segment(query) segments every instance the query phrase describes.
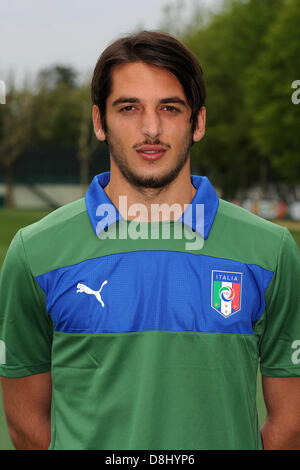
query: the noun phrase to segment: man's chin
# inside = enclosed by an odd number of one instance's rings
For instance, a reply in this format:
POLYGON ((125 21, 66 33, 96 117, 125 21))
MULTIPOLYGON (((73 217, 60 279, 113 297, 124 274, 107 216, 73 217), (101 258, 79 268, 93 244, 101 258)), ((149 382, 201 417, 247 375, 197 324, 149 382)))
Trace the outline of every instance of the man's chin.
POLYGON ((111 149, 111 156, 122 175, 130 184, 138 188, 153 189, 160 189, 165 187, 174 181, 182 170, 188 160, 190 147, 187 146, 180 159, 177 160, 176 165, 172 168, 161 168, 154 166, 146 168, 133 167, 124 159, 119 158, 116 152, 111 149))
POLYGON ((159 189, 164 187, 168 185, 177 177, 180 170, 175 169, 175 170, 169 172, 164 174, 151 174, 147 175, 143 174, 143 175, 132 172, 126 171, 126 174, 122 173, 130 183, 135 186, 139 188, 152 189, 159 189))

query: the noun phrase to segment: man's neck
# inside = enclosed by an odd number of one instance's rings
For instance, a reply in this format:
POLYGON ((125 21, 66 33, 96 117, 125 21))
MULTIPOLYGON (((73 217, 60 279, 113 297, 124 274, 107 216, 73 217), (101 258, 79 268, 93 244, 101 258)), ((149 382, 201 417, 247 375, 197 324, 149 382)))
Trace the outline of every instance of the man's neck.
POLYGON ((104 189, 108 197, 116 207, 124 219, 132 219, 143 222, 150 221, 160 221, 180 218, 186 207, 186 205, 190 204, 197 191, 191 182, 190 169, 187 164, 175 179, 168 185, 162 188, 149 188, 137 187, 133 185, 119 172, 111 171, 110 180, 109 184, 104 189), (162 209, 164 204, 165 210, 162 209))

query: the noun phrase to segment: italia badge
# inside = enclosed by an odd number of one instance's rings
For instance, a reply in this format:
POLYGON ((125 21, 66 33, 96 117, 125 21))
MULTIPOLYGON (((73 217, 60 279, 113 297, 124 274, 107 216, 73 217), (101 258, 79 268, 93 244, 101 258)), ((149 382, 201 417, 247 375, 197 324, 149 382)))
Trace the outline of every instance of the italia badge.
POLYGON ((226 318, 239 312, 241 309, 242 281, 242 273, 222 271, 218 271, 212 270, 211 293, 211 307, 226 318))

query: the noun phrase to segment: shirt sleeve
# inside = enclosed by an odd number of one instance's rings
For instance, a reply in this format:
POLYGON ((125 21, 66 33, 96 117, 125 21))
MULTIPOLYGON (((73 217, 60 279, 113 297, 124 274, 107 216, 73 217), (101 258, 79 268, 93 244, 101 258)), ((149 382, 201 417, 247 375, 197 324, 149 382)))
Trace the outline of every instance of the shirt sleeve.
POLYGON ((291 377, 300 376, 300 252, 290 232, 285 228, 283 231, 283 236, 277 259, 277 265, 273 277, 266 291, 265 297, 266 303, 266 323, 260 346, 260 356, 261 372, 264 376, 275 377, 291 377))
POLYGON ((0 375, 13 378, 23 377, 51 370, 51 352, 53 329, 51 319, 46 310, 45 296, 31 272, 27 261, 22 239, 21 229, 15 236, 6 255, 0 275, 0 375))

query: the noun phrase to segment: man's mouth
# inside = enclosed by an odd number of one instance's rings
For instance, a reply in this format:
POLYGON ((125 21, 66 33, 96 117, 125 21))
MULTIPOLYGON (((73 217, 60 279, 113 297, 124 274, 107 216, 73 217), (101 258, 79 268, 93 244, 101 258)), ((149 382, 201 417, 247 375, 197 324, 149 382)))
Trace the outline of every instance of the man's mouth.
POLYGON ((163 156, 167 150, 167 148, 159 145, 147 145, 137 148, 136 150, 141 157, 146 160, 151 161, 157 160, 163 156))

